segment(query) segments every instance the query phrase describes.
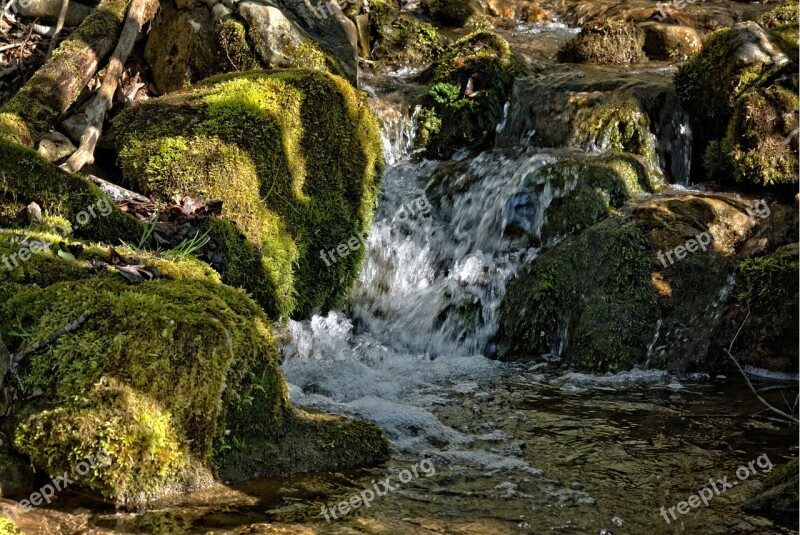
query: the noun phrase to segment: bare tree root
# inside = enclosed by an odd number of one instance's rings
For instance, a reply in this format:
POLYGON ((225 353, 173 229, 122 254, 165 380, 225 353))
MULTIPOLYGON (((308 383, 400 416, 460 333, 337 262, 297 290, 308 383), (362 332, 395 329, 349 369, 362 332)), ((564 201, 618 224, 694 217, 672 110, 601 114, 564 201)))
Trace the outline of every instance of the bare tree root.
POLYGON ((753 393, 759 400, 763 404, 770 410, 796 425, 800 424, 800 421, 792 415, 785 412, 773 406, 762 397, 761 397, 753 386, 747 374, 732 353, 732 349, 745 324, 750 316, 750 310, 748 309, 747 315, 734 336, 725 352, 734 363, 743 376, 747 384, 753 393))
POLYGON ((116 43, 123 21, 130 0, 101 0, 99 5, 77 30, 61 43, 50 58, 12 98, 0 108, 0 137, 16 143, 33 147, 44 134, 55 126, 59 118, 73 104, 96 71, 100 62, 112 49, 116 43))
POLYGON ((112 55, 101 86, 99 90, 84 112, 87 118, 87 127, 81 138, 80 146, 65 163, 59 167, 71 173, 78 172, 83 166, 94 162, 94 151, 102 130, 103 123, 107 112, 112 106, 112 100, 122 75, 125 62, 132 52, 136 38, 145 22, 155 14, 154 0, 132 0, 124 26, 118 43, 112 55))

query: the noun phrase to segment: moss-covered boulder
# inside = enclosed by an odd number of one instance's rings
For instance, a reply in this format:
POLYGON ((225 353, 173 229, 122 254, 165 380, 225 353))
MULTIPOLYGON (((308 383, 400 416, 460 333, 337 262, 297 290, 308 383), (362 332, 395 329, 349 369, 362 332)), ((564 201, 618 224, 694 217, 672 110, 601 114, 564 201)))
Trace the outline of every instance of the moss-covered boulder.
POLYGON ((723 337, 723 342, 733 337, 741 325, 741 332, 732 352, 742 366, 749 366, 792 374, 798 374, 798 362, 785 356, 792 354, 798 344, 798 326, 800 322, 797 309, 799 268, 798 261, 800 254, 797 242, 782 247, 770 253, 745 259, 739 265, 736 287, 733 291, 738 303, 727 315, 728 328, 723 337))
MULTIPOLYGON (((264 456, 268 448, 282 450, 286 436, 303 436, 309 456, 319 459, 319 466, 334 469, 379 462, 388 456, 388 446, 377 426, 348 420, 331 421, 296 412, 289 404, 286 386, 278 367, 278 352, 268 317, 244 292, 221 284, 218 275, 202 262, 189 258, 179 260, 146 253, 136 260, 159 278, 136 285, 127 285, 114 267, 99 268, 99 260, 109 257, 107 247, 65 240, 68 247, 39 252, 10 270, 0 269, 0 337, 13 354, 47 338, 69 325, 74 326, 24 359, 18 370, 23 390, 37 395, 16 405, 11 417, 0 421, 4 435, 12 437, 16 453, 27 455, 35 466, 50 473, 73 472, 85 459, 96 459, 99 451, 107 462, 95 463, 81 475, 79 487, 115 503, 133 505, 205 485, 217 474, 228 479, 282 474, 309 469, 284 457, 264 456)), ((0 253, 19 246, 20 230, 0 233, 0 253)), ((32 238, 57 238, 34 232, 32 238)), ((120 249, 124 259, 133 251, 120 249)))
POLYGON ((797 140, 791 141, 792 129, 797 127, 797 88, 797 67, 778 47, 764 28, 751 21, 717 31, 708 38, 702 52, 680 68, 676 76, 676 86, 679 97, 691 116, 695 143, 695 152, 698 170, 704 168, 709 178, 735 180, 751 185, 762 186, 798 181, 796 173, 787 171, 797 167, 797 140), (756 108, 759 116, 751 115, 756 108))
POLYGON ((665 186, 660 176, 649 171, 649 167, 641 158, 625 153, 608 153, 601 156, 579 156, 554 164, 549 164, 526 176, 519 192, 511 197, 504 208, 504 235, 517 237, 524 236, 535 246, 557 237, 574 233, 590 226, 641 194, 659 191, 665 186))
POLYGON ((645 42, 645 34, 643 30, 634 24, 620 21, 609 21, 582 28, 580 33, 562 46, 558 55, 559 61, 578 63, 609 63, 613 64, 637 62, 644 59, 643 47, 645 42))
POLYGON ((215 263, 227 284, 247 289, 272 317, 303 316, 338 305, 359 273, 364 248, 357 237, 369 229, 383 166, 378 124, 362 96, 343 79, 317 71, 284 71, 273 73, 253 73, 210 80, 192 90, 156 99, 123 112, 114 125, 125 182, 133 189, 164 199, 177 194, 222 199, 223 217, 210 222, 210 237, 222 259, 215 263), (355 238, 358 250, 341 252, 355 238))
POLYGON ((370 3, 369 23, 370 35, 370 48, 372 55, 375 59, 384 59, 414 63, 430 61, 441 45, 442 39, 436 29, 430 24, 421 20, 407 11, 401 11, 393 0, 388 1, 379 0, 370 3))
POLYGON ((764 481, 764 490, 760 495, 747 502, 743 507, 745 511, 751 514, 773 518, 783 525, 791 529, 796 523, 800 502, 798 494, 798 485, 800 477, 800 471, 797 456, 784 465, 776 467, 768 474, 764 481))
MULTIPOLYGON (((636 204, 634 209, 610 217, 538 257, 510 284, 501 307, 501 322, 493 347, 499 358, 517 360, 556 360, 567 366, 597 371, 626 370, 635 365, 646 365, 678 371, 724 369, 730 366, 709 343, 723 327, 721 311, 730 305, 738 262, 736 250, 771 213, 765 202, 747 204, 733 197, 711 194, 657 197, 636 204)), ((781 302, 791 303, 792 296, 780 296, 781 302)), ((784 361, 791 361, 790 353, 783 354, 784 361)))
POLYGON ((428 70, 422 75, 422 80, 430 84, 423 102, 424 110, 419 115, 418 142, 425 146, 429 155, 445 158, 452 154, 456 149, 464 147, 477 148, 486 146, 494 139, 497 124, 502 118, 504 105, 510 95, 514 80, 524 73, 524 69, 513 55, 507 42, 497 34, 486 31, 479 31, 463 37, 447 48, 428 70))
POLYGON ((653 59, 672 60, 685 60, 702 49, 702 41, 698 32, 693 28, 688 26, 655 22, 646 22, 638 26, 644 31, 645 37, 643 49, 647 56, 653 59))
POLYGON ((720 140, 712 140, 706 149, 704 163, 710 178, 723 182, 733 180, 737 182, 761 186, 772 186, 796 183, 798 179, 798 149, 800 138, 796 133, 798 126, 798 96, 796 91, 777 85, 751 90, 737 99, 726 135, 720 140))
POLYGON ((161 12, 149 33, 145 53, 145 58, 152 71, 154 83, 159 92, 163 94, 187 87, 196 82, 212 75, 258 68, 262 64, 248 41, 245 25, 230 17, 216 18, 208 7, 202 6, 187 10, 178 8, 172 0, 161 2, 161 12))

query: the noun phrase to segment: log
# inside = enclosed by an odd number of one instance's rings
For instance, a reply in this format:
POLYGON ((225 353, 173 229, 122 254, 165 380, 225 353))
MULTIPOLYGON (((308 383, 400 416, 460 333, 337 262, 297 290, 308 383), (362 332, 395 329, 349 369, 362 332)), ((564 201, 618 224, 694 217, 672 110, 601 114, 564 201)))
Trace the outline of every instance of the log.
POLYGON ((68 172, 75 173, 88 163, 94 163, 94 151, 102 130, 103 123, 107 112, 112 107, 112 101, 122 75, 125 62, 132 52, 137 37, 146 21, 155 14, 158 3, 154 0, 132 0, 124 26, 119 41, 109 62, 101 87, 86 109, 87 127, 82 136, 79 149, 60 167, 68 172))
POLYGON ((0 137, 33 148, 44 134, 55 126, 59 118, 73 104, 96 71, 101 60, 108 55, 116 43, 128 5, 131 0, 102 0, 95 11, 66 39, 62 42, 50 58, 31 78, 19 92, 0 108, 0 137))

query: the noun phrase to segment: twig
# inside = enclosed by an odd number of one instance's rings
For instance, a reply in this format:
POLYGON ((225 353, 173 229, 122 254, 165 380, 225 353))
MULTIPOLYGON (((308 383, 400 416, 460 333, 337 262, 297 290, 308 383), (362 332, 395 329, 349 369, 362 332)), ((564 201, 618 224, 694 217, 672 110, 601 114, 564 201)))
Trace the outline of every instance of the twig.
POLYGON ((54 34, 51 39, 46 56, 46 59, 50 57, 57 44, 58 38, 63 28, 66 19, 67 13, 69 6, 69 0, 62 0, 61 10, 56 25, 54 34))
POLYGON ((733 347, 739 335, 750 316, 751 312, 748 306, 748 311, 746 316, 730 343, 728 348, 724 350, 730 358, 732 360, 743 376, 747 384, 756 397, 769 409, 775 413, 791 421, 796 425, 800 425, 800 421, 792 415, 788 414, 781 410, 773 406, 762 397, 760 395, 753 386, 747 374, 733 355, 732 352, 733 347))
POLYGON ((75 173, 86 165, 94 162, 94 151, 100 136, 106 113, 112 107, 112 100, 123 72, 124 63, 131 54, 136 38, 144 23, 150 0, 132 0, 127 15, 119 40, 110 60, 100 89, 86 109, 87 126, 82 136, 79 148, 60 167, 68 172, 75 173))
POLYGON ((63 335, 77 330, 84 323, 88 320, 90 314, 82 314, 78 318, 56 332, 46 339, 38 341, 26 347, 22 350, 10 356, 11 369, 15 369, 22 361, 26 357, 41 350, 57 341, 63 335))

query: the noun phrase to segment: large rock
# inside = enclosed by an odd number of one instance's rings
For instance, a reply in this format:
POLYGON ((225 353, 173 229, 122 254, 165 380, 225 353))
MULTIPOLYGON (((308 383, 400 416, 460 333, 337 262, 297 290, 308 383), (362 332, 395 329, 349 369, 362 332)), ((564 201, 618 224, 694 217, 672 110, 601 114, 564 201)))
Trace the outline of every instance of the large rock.
POLYGON ((228 72, 250 70, 261 66, 260 62, 247 41, 244 25, 230 17, 215 19, 209 7, 203 6, 188 10, 177 8, 171 0, 161 3, 162 11, 150 31, 145 51, 145 58, 151 69, 157 90, 163 94, 184 88, 207 77, 228 72))
MULTIPOLYGON (((794 207, 752 200, 748 203, 732 196, 707 194, 655 197, 637 204, 631 211, 608 218, 536 258, 509 286, 501 308, 501 321, 493 349, 500 358, 512 360, 554 360, 573 367, 598 371, 626 370, 635 365, 648 365, 680 372, 729 368, 730 363, 715 344, 727 344, 725 310, 736 303, 733 286, 740 261, 735 252, 753 235, 758 235, 775 215, 790 227, 797 220, 780 216, 794 207)), ((775 369, 796 365, 796 360, 776 346, 769 353, 770 361, 762 353, 761 366, 775 369)), ((788 337, 787 343, 797 339, 797 322, 774 335, 788 337)), ((793 306, 794 294, 777 293, 773 302, 793 306)), ((777 292, 781 287, 781 274, 765 284, 777 292)), ((770 252, 783 244, 768 239, 763 246, 770 252)), ((772 313, 759 311, 766 322, 772 313)))
POLYGON ((269 68, 288 67, 327 70, 329 65, 333 67, 333 72, 342 73, 342 69, 336 67, 335 60, 330 61, 314 40, 291 19, 275 6, 262 3, 252 0, 238 3, 237 11, 247 24, 248 33, 259 55, 269 68))
POLYGON ((587 63, 608 63, 612 64, 638 62, 644 60, 643 48, 645 40, 644 33, 639 27, 631 23, 613 21, 595 24, 583 27, 578 35, 563 45, 558 54, 559 60, 564 62, 587 63))
POLYGON ((207 251, 207 259, 221 272, 226 283, 247 289, 272 317, 304 316, 339 305, 358 274, 364 250, 359 236, 369 228, 383 166, 378 123, 363 97, 344 79, 318 71, 293 70, 222 77, 210 80, 188 91, 155 99, 124 111, 116 121, 115 130, 125 182, 133 189, 166 199, 174 195, 204 196, 223 200, 223 218, 211 221, 210 235, 215 249, 207 251))
POLYGON ((797 140, 792 139, 793 131, 797 126, 797 87, 797 66, 775 43, 769 33, 755 22, 746 22, 716 32, 709 37, 702 52, 681 68, 676 78, 677 93, 692 118, 696 158, 704 157, 704 167, 708 177, 725 181, 734 180, 760 186, 797 182, 797 140))
POLYGON ((593 66, 564 64, 551 67, 531 77, 516 81, 510 100, 507 117, 497 135, 496 146, 509 148, 522 144, 531 144, 542 147, 574 147, 589 151, 615 151, 631 153, 642 157, 652 173, 663 173, 669 182, 688 183, 691 154, 691 133, 687 127, 688 117, 678 101, 671 77, 655 74, 628 74, 593 66))
POLYGON ((276 4, 282 12, 293 19, 319 46, 324 53, 333 57, 341 71, 331 70, 336 74, 344 77, 353 84, 357 84, 358 70, 358 33, 355 25, 342 11, 338 3, 334 2, 321 3, 310 0, 277 0, 276 4))

